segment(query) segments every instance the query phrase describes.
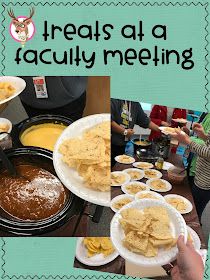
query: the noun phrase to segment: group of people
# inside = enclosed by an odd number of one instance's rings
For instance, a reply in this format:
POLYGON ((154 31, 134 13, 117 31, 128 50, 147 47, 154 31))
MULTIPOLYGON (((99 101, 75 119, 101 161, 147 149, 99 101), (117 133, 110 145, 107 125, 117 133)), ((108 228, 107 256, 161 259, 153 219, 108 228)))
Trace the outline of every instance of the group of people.
MULTIPOLYGON (((154 140, 162 136, 161 135, 160 126, 170 127, 177 127, 178 123, 174 122, 173 119, 187 119, 187 110, 176 108, 175 109, 164 106, 154 105, 149 116, 144 112, 139 102, 115 99, 111 99, 111 124, 112 144, 111 148, 112 160, 112 167, 115 163, 114 158, 118 155, 125 153, 125 147, 127 142, 131 139, 134 134, 134 126, 137 125, 143 128, 147 128, 151 129, 149 140, 154 140)), ((173 136, 178 142, 186 145, 190 152, 189 156, 188 173, 189 181, 192 191, 192 193, 200 221, 203 212, 210 199, 210 123, 210 114, 203 113, 200 118, 199 122, 193 124, 192 129, 196 136, 190 136, 191 132, 184 126, 181 131, 177 130, 176 135, 173 136), (181 133, 183 129, 185 133, 181 133)), ((173 268, 172 273, 173 280, 190 279, 201 280, 203 272, 203 264, 200 260, 200 256, 196 253, 190 244, 185 245, 181 237, 178 242, 179 255, 178 256, 177 266, 173 268), (194 262, 197 258, 197 273, 194 269, 194 262)))
MULTIPOLYGON (((152 109, 149 118, 143 110, 139 102, 127 101, 126 100, 112 99, 111 102, 111 124, 112 144, 111 148, 112 160, 112 167, 115 163, 114 158, 118 155, 125 153, 125 147, 128 140, 131 139, 134 134, 134 126, 138 125, 143 128, 147 128, 151 129, 149 140, 154 140, 161 137, 160 126, 171 127, 178 127, 178 123, 173 121, 175 119, 187 119, 187 110, 176 108, 175 109, 164 106, 154 105, 152 109)), ((190 152, 188 170, 189 180, 199 219, 201 220, 202 213, 210 199, 210 183, 209 179, 210 171, 210 114, 202 113, 199 123, 194 123, 192 127, 193 131, 197 136, 190 136, 190 130, 185 127, 181 130, 177 130, 176 134, 173 137, 180 143, 186 144, 190 152), (182 132, 183 129, 185 133, 182 132)))

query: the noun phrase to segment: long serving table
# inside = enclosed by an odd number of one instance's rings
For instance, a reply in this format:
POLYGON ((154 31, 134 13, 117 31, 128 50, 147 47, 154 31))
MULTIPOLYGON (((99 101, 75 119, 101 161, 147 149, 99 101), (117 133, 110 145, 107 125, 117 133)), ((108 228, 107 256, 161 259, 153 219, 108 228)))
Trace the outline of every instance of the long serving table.
MULTIPOLYGON (((187 178, 179 185, 172 184, 173 187, 170 192, 162 193, 163 195, 170 194, 178 194, 183 196, 189 200, 193 204, 193 209, 190 213, 183 215, 187 225, 196 231, 200 238, 201 242, 201 248, 206 249, 207 247, 202 230, 198 217, 190 188, 187 178)), ((75 267, 99 271, 104 272, 108 272, 118 274, 125 274, 125 261, 122 257, 118 257, 113 261, 105 266, 97 267, 92 267, 86 266, 82 264, 75 259, 75 264, 74 262, 75 267)), ((174 154, 170 154, 170 155, 167 161, 177 166, 183 167, 181 155, 174 154)), ((116 163, 112 171, 121 171, 128 168, 132 167, 132 165, 122 164, 116 163)), ((113 198, 123 193, 120 187, 112 187, 112 198, 113 198)), ((162 171, 163 175, 162 179, 168 180, 167 171, 162 171)), ((115 214, 113 211, 113 216, 115 214)))

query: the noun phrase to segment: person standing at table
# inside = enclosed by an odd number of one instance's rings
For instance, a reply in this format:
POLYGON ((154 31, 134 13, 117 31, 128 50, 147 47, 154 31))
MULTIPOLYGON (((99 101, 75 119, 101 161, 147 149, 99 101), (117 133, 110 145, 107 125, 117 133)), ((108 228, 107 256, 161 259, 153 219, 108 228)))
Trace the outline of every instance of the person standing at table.
POLYGON ((116 99, 111 98, 111 147, 112 167, 115 163, 114 157, 125 153, 125 148, 127 141, 129 141, 134 133, 134 125, 138 125, 144 128, 149 128, 156 131, 159 131, 159 127, 151 121, 149 117, 145 114, 139 102, 116 99))
POLYGON ((193 141, 187 134, 180 131, 177 131, 174 137, 181 143, 188 145, 190 151, 197 155, 195 174, 194 182, 192 188, 192 193, 194 200, 199 219, 201 222, 201 217, 204 210, 206 206, 210 200, 210 179, 209 181, 210 175, 210 131, 206 134, 201 124, 195 123, 193 126, 193 130, 197 135, 201 139, 204 141, 204 144, 200 144, 193 141))
POLYGON ((88 77, 76 76, 42 76, 36 77, 24 76, 23 78, 26 82, 26 88, 20 95, 21 102, 27 113, 29 117, 33 117, 38 115, 47 114, 52 114, 66 116, 74 121, 82 117, 83 113, 86 103, 86 92, 88 77))
MULTIPOLYGON (((181 118, 186 119, 187 115, 187 111, 184 109, 175 108, 165 107, 167 106, 154 105, 151 111, 150 116, 151 120, 157 125, 159 126, 172 127, 178 127, 179 124, 178 123, 173 121, 172 119, 174 119, 181 118)), ((150 141, 161 137, 161 132, 159 131, 151 131, 149 138, 150 141)))
MULTIPOLYGON (((194 180, 196 167, 197 155, 191 152, 189 155, 188 162, 188 177, 190 186, 192 187, 194 180)), ((203 128, 205 133, 206 133, 207 135, 210 130, 210 113, 203 113, 200 118, 199 123, 201 123, 201 124, 203 128)), ((204 145, 205 143, 204 141, 197 136, 191 136, 191 140, 195 142, 196 143, 204 145)))

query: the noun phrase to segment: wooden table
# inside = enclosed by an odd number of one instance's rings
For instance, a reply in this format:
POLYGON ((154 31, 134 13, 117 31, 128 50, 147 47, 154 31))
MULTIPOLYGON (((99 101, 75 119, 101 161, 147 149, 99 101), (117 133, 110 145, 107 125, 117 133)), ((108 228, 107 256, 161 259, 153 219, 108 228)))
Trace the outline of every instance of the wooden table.
MULTIPOLYGON (((188 225, 196 231, 200 238, 201 242, 201 248, 206 249, 207 247, 202 230, 198 217, 193 199, 190 187, 186 178, 182 184, 178 185, 174 185, 171 191, 164 193, 164 195, 171 194, 178 194, 183 196, 189 200, 193 204, 193 209, 190 213, 183 215, 187 225, 188 225)), ((109 264, 105 266, 97 267, 89 267, 82 264, 75 259, 75 264, 74 262, 75 267, 87 269, 95 270, 103 272, 108 272, 118 274, 125 274, 125 260, 121 257, 119 257, 109 264)), ((180 156, 176 154, 171 154, 167 160, 176 166, 183 166, 182 161, 180 156)), ((128 168, 133 167, 132 165, 127 165, 116 163, 112 171, 121 171, 128 168)), ((123 193, 120 187, 112 187, 112 198, 123 193)), ((168 180, 167 172, 163 170, 163 179, 168 180)), ((114 217, 114 212, 113 215, 114 217)))

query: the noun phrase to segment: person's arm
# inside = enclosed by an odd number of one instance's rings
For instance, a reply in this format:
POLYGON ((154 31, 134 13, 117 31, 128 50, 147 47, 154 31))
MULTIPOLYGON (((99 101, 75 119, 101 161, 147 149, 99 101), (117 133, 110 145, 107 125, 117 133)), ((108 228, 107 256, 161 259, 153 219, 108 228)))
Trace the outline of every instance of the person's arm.
POLYGON ((112 131, 114 131, 115 132, 123 135, 125 129, 118 124, 114 121, 111 121, 111 127, 112 131))
POLYGON ((140 125, 139 126, 146 129, 147 128, 149 128, 150 124, 150 119, 147 115, 143 110, 140 104, 141 103, 138 103, 137 108, 137 114, 136 125, 140 125))
POLYGON ((204 141, 207 141, 209 136, 205 132, 202 125, 199 123, 194 123, 193 125, 193 129, 195 133, 196 133, 198 137, 204 141))
POLYGON ((187 244, 185 244, 183 236, 180 236, 177 242, 178 251, 177 260, 177 265, 173 267, 172 271, 171 272, 172 280, 182 280, 180 279, 187 280, 201 280, 203 279, 204 269, 204 265, 201 257, 196 251, 193 246, 191 242, 188 241, 187 244))
POLYGON ((124 135, 125 130, 127 130, 127 132, 126 136, 129 138, 134 134, 134 130, 132 129, 126 129, 122 127, 114 121, 111 121, 111 127, 112 131, 113 131, 119 134, 124 135))
POLYGON ((205 158, 209 160, 210 160, 210 146, 208 146, 196 143, 192 141, 191 142, 189 146, 190 150, 190 151, 194 153, 203 158, 205 158))
POLYGON ((150 129, 154 131, 158 131, 159 133, 160 130, 158 125, 157 125, 152 121, 150 121, 149 126, 150 129))
MULTIPOLYGON (((210 161, 210 147, 209 145, 205 145, 196 143, 186 134, 181 131, 177 130, 176 133, 176 135, 173 135, 174 138, 178 140, 179 143, 183 143, 190 146, 189 147, 190 151, 203 158, 209 159, 210 161)), ((205 139, 210 141, 210 134, 208 134, 208 137, 206 134, 207 139, 205 139)))

